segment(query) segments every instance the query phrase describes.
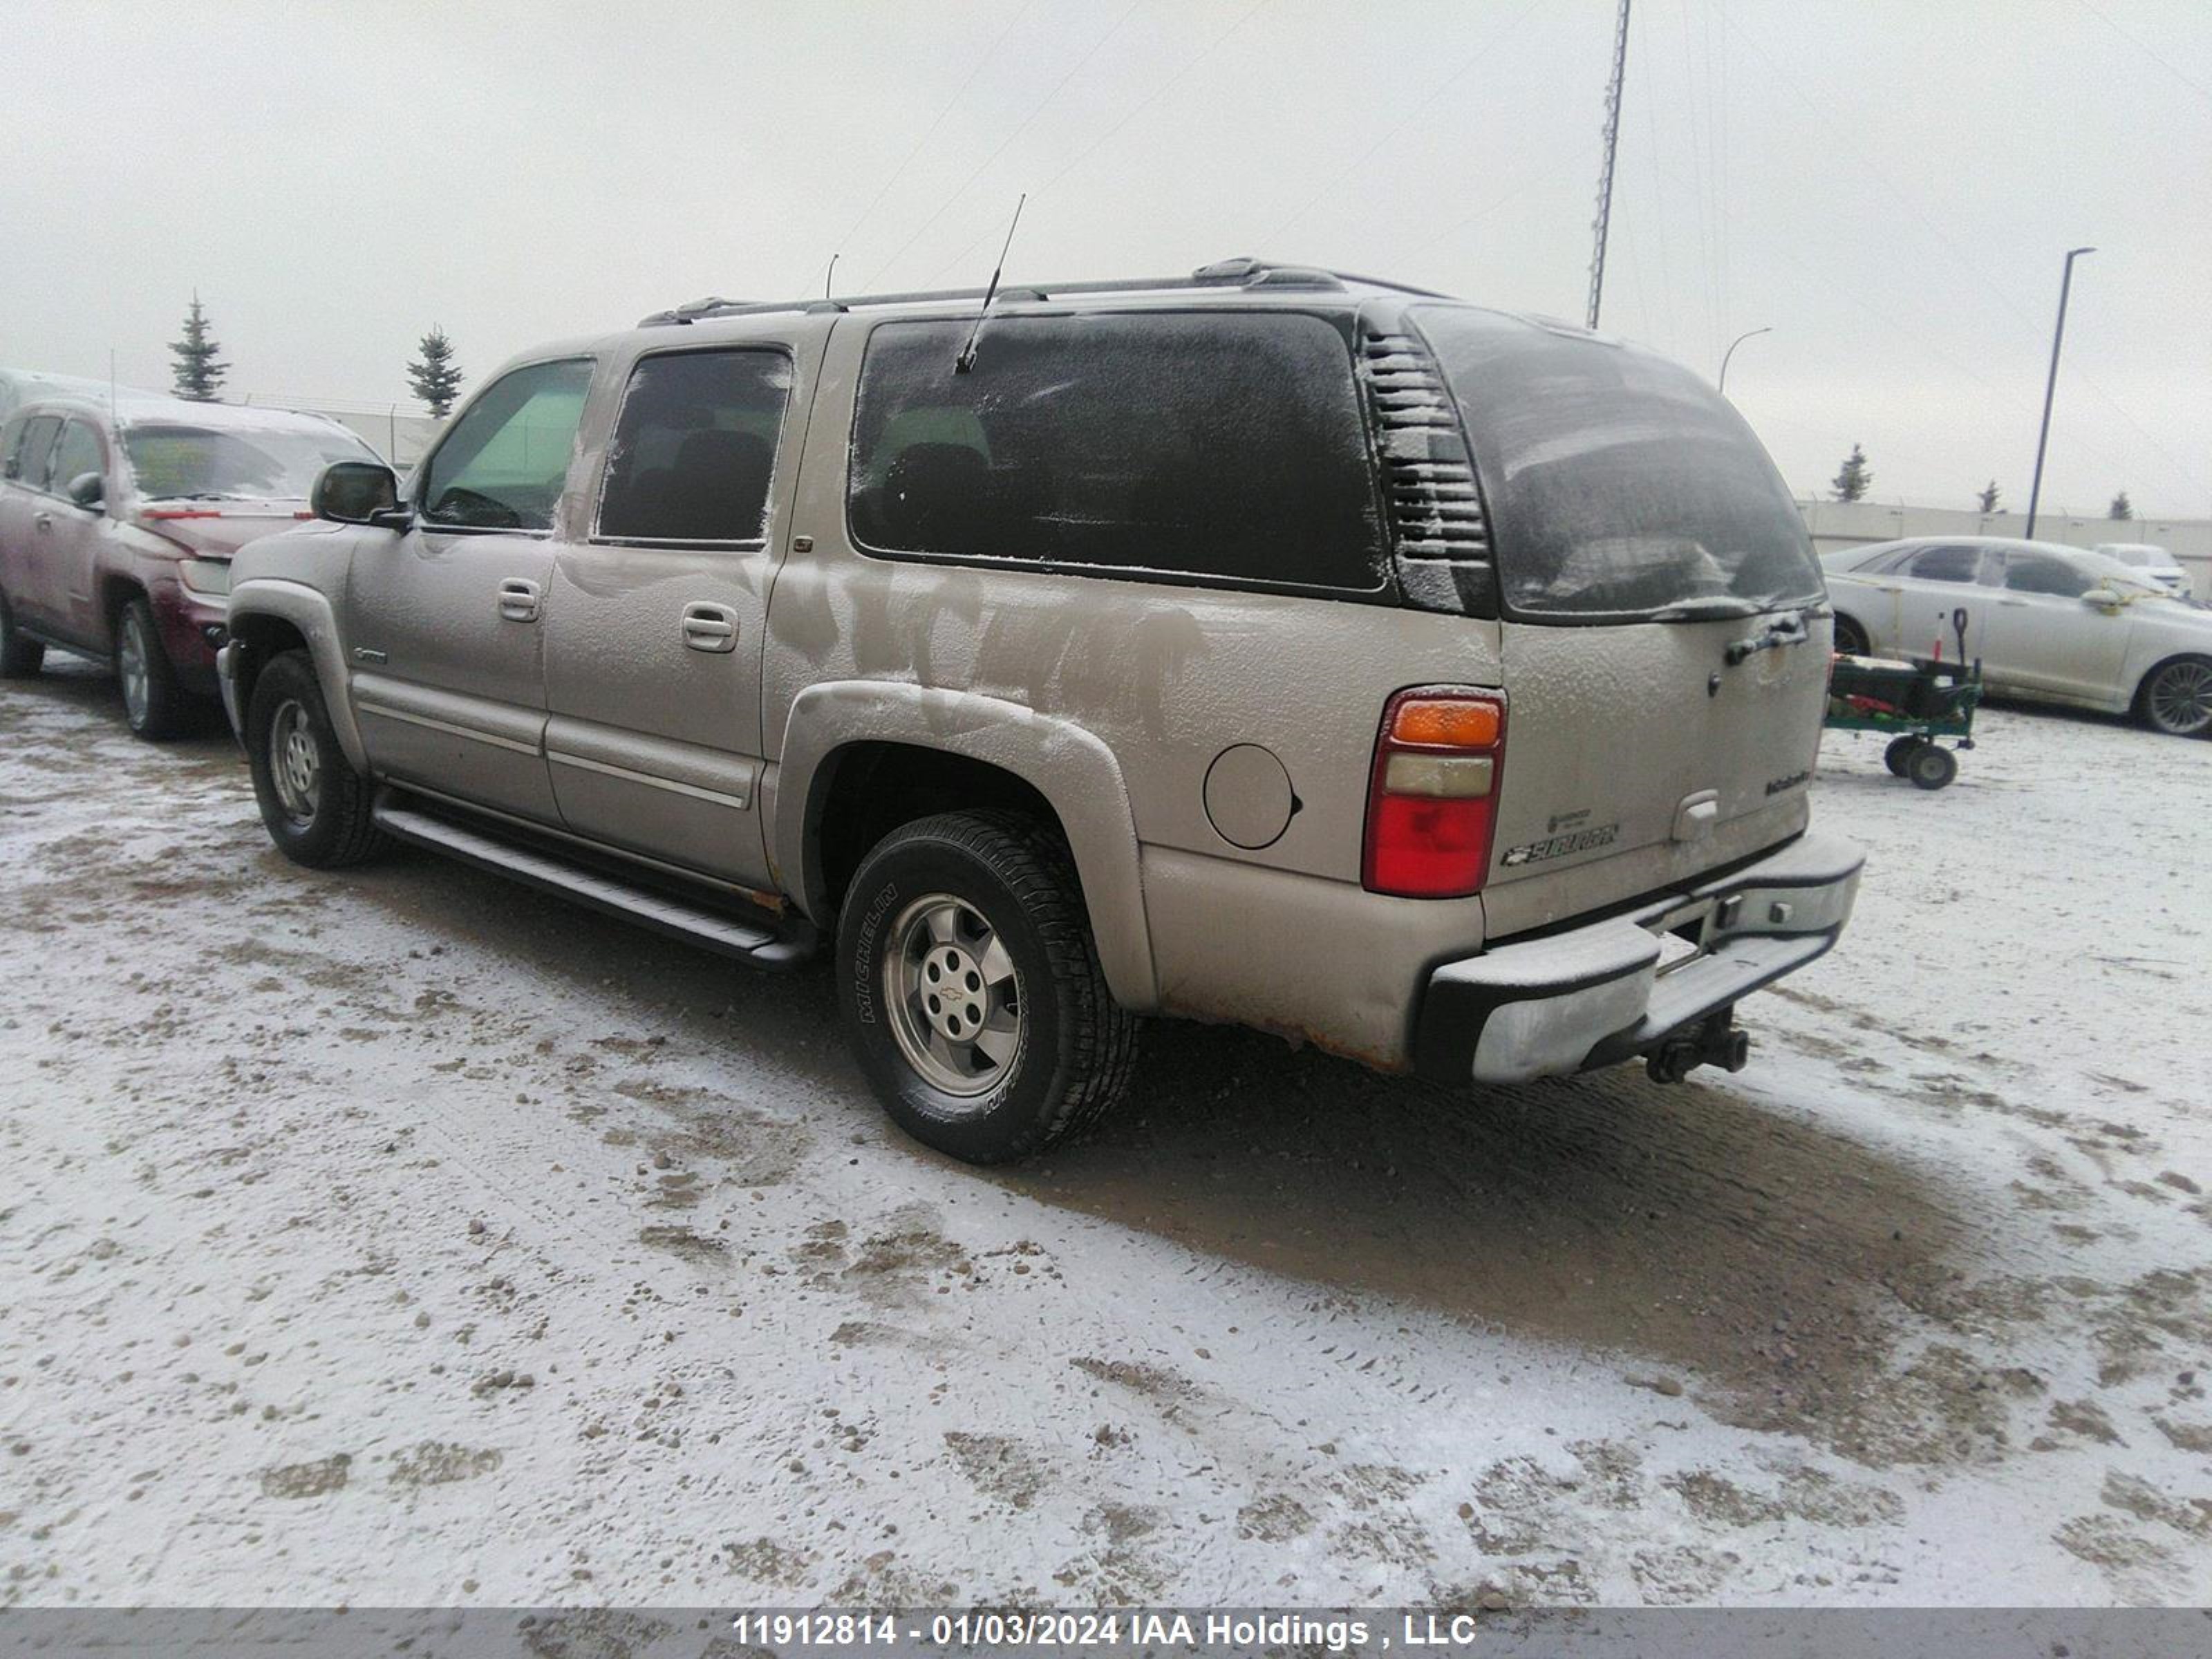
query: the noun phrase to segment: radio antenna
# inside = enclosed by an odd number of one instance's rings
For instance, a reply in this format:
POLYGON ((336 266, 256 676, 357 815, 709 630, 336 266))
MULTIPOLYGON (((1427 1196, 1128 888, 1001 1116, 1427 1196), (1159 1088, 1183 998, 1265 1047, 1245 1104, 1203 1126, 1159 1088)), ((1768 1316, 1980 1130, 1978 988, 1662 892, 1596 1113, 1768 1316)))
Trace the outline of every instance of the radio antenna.
POLYGON ((834 252, 830 257, 825 274, 823 298, 826 300, 831 297, 835 268, 841 255, 834 252))
POLYGON ((978 337, 1000 283, 1007 252, 1010 249, 1026 198, 1024 191, 1018 198, 1016 211, 1009 228, 998 263, 986 291, 981 308, 968 338, 956 361, 955 374, 970 373, 975 362, 978 337))

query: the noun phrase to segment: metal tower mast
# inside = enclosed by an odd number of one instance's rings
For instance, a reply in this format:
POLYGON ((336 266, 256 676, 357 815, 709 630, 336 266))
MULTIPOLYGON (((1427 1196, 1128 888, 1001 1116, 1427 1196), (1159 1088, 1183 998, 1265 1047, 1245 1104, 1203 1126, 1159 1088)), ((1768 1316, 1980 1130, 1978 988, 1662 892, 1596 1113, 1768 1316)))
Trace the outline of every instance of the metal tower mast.
POLYGON ((1595 246, 1590 274, 1587 325, 1595 331, 1599 324, 1626 60, 1628 40, 1631 0, 1620 0, 1611 74, 1606 95, 1603 153, 1595 219, 1594 222, 1595 246))

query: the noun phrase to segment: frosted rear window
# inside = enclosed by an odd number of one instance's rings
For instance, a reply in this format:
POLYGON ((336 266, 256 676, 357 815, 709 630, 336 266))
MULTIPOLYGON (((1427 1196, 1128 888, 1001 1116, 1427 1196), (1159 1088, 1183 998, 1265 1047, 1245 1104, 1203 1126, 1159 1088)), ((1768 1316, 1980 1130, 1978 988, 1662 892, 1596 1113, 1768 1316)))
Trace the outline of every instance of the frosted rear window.
POLYGON ((982 327, 971 373, 954 372, 973 320, 884 324, 872 333, 862 370, 850 483, 851 528, 862 546, 890 553, 1001 560, 1082 571, 1176 574, 1268 586, 1370 592, 1387 580, 1373 477, 1347 342, 1323 319, 1299 313, 1148 313, 990 319, 982 327))
POLYGON ((1531 619, 1596 620, 1816 602, 1825 592, 1795 501, 1756 438, 1735 410, 1693 374, 1654 354, 1506 315, 1472 308, 1421 306, 1412 315, 1436 355, 1459 406, 1484 492, 1508 610, 1531 619))

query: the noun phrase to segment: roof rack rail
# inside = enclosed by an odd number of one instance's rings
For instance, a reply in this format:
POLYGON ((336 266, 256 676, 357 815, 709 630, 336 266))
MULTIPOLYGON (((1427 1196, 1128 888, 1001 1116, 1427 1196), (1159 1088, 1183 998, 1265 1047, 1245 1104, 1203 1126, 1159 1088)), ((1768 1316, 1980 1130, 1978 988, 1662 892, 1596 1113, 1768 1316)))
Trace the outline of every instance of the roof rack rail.
MULTIPOLYGON (((1199 288, 1296 289, 1340 291, 1349 284, 1438 299, 1450 297, 1431 289, 1313 266, 1272 263, 1243 255, 1201 266, 1185 276, 1026 284, 1002 292, 1000 300, 1034 303, 1064 295, 1146 292, 1199 288)), ((682 325, 712 318, 983 299, 988 292, 980 287, 834 296, 773 301, 747 301, 710 297, 641 318, 639 326, 682 325)))

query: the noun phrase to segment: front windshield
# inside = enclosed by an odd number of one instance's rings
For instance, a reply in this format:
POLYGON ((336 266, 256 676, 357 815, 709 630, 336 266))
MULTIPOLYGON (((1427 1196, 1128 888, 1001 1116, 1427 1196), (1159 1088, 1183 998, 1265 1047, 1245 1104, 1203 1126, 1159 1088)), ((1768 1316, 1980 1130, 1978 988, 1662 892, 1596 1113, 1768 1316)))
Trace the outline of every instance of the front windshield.
POLYGON ((1689 371, 1647 351, 1477 308, 1422 306, 1413 312, 1459 404, 1486 499, 1509 611, 1534 618, 1671 617, 1689 620, 1820 602, 1825 592, 1820 572, 1796 505, 1757 439, 1735 410, 1689 371))
POLYGON ((371 449, 340 428, 295 430, 279 428, 240 432, 175 422, 135 423, 125 428, 124 445, 141 495, 155 499, 307 499, 320 468, 338 460, 376 460, 371 449))

